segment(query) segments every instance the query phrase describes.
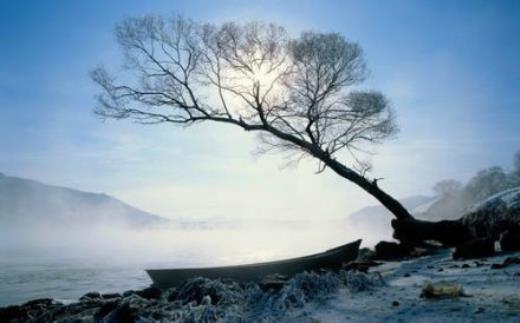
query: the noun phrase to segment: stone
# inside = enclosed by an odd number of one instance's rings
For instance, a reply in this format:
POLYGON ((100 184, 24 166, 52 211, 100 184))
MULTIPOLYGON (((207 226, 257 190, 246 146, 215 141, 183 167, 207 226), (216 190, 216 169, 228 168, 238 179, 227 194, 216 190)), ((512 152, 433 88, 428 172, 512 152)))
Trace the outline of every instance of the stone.
POLYGON ((153 286, 151 287, 141 290, 134 293, 145 299, 157 299, 161 297, 162 293, 162 292, 159 288, 153 286))
POLYGON ((488 264, 485 263, 480 261, 475 261, 475 266, 478 268, 482 267, 488 264))
POLYGON ((131 309, 128 303, 123 303, 110 312, 104 319, 104 321, 109 322, 120 322, 131 323, 136 322, 134 311, 135 310, 131 309))
POLYGON ((383 260, 397 260, 409 256, 410 252, 409 249, 398 243, 385 241, 380 241, 375 247, 375 254, 374 259, 383 260))
POLYGON ((435 249, 433 248, 422 248, 416 247, 410 252, 410 256, 414 258, 417 258, 430 255, 434 253, 435 249))
POLYGON ((506 267, 506 265, 502 263, 495 263, 493 264, 492 264, 490 268, 494 270, 497 269, 502 269, 506 267))
POLYGON ((464 292, 463 287, 459 284, 451 282, 439 282, 435 283, 429 282, 423 287, 420 297, 425 298, 435 299, 442 298, 455 298, 459 297, 468 296, 464 292))
POLYGON ((369 261, 375 256, 375 251, 368 248, 360 248, 358 254, 358 256, 357 261, 362 261, 360 262, 369 261))
POLYGON ((53 301, 53 299, 49 298, 40 298, 42 299, 37 299, 31 300, 23 304, 22 307, 31 307, 37 305, 46 306, 44 307, 52 305, 53 301))
POLYGON ((101 298, 101 294, 98 292, 88 292, 79 298, 80 301, 87 301, 96 299, 100 299, 101 298))
POLYGON ((13 319, 18 319, 27 317, 26 312, 28 312, 21 307, 22 306, 12 305, 14 306, 9 306, 4 308, 0 308, 0 317, 2 321, 0 322, 10 322, 15 320, 13 319))
POLYGON ((0 322, 52 322, 54 314, 64 308, 63 304, 56 301, 50 298, 42 298, 40 299, 34 299, 20 305, 15 305, 2 308, 0 306, 0 322))
POLYGON ((520 228, 518 227, 514 227, 516 228, 511 228, 502 233, 500 240, 500 244, 502 251, 509 252, 520 251, 520 228))
POLYGON ((459 265, 455 264, 451 265, 449 265, 448 268, 450 269, 454 269, 459 268, 459 265))
POLYGON ((106 293, 101 295, 103 299, 107 300, 110 299, 118 298, 122 298, 122 295, 118 293, 106 293))
POLYGON ((211 305, 212 303, 212 301, 211 296, 207 295, 203 297, 201 301, 201 305, 211 305))
POLYGON ((491 269, 502 269, 512 265, 515 265, 520 264, 520 257, 508 257, 502 262, 504 263, 496 263, 491 265, 491 269))
POLYGON ((94 315, 94 321, 98 321, 102 319, 106 316, 111 312, 116 309, 120 302, 116 301, 110 301, 112 302, 107 302, 104 304, 99 308, 97 310, 94 315))
POLYGON ((355 260, 357 261, 350 262, 343 265, 342 269, 347 271, 352 270, 360 271, 365 273, 368 272, 369 268, 381 265, 381 264, 382 263, 371 260, 355 260))
POLYGON ((136 291, 132 290, 128 290, 124 292, 123 292, 122 296, 125 297, 127 297, 131 295, 136 294, 136 291))
POLYGON ((468 213, 463 216, 462 221, 472 232, 474 236, 478 238, 483 237, 499 238, 500 234, 511 228, 520 226, 520 186, 512 189, 500 192, 479 203, 475 204, 468 213))
POLYGON ((213 305, 223 305, 223 303, 236 303, 240 298, 240 291, 242 290, 239 284, 235 282, 227 284, 219 280, 211 280, 203 277, 199 277, 190 280, 180 285, 177 289, 173 291, 169 297, 169 301, 182 300, 183 304, 193 303, 197 305, 200 304, 205 296, 210 296, 213 305))
POLYGON ((472 240, 465 243, 457 246, 453 255, 453 259, 461 259, 478 258, 487 257, 491 256, 495 254, 495 243, 493 239, 487 238, 481 238, 472 240))
POLYGON ((275 275, 269 275, 263 278, 258 284, 260 288, 264 291, 268 291, 270 290, 275 291, 279 291, 284 286, 287 281, 287 277, 283 275, 277 274, 273 274, 275 275))

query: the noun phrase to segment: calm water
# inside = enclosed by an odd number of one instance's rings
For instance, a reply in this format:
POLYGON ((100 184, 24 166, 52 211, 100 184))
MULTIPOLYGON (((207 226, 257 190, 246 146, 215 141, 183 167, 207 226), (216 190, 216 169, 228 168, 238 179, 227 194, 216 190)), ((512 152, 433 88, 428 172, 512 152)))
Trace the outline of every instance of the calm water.
POLYGON ((322 251, 361 237, 359 233, 350 234, 340 227, 332 225, 290 226, 286 227, 217 229, 209 230, 165 230, 134 232, 92 231, 60 231, 59 235, 51 231, 26 234, 20 240, 20 234, 13 233, 0 235, 0 306, 20 303, 31 299, 49 297, 64 301, 73 301, 88 291, 116 292, 147 287, 151 282, 143 269, 150 268, 187 267, 248 263, 293 257, 322 251))
POLYGON ((0 306, 19 303, 32 299, 49 297, 64 301, 72 301, 88 291, 113 292, 120 292, 125 290, 145 287, 151 283, 140 265, 115 266, 99 263, 94 264, 73 259, 40 259, 36 257, 23 259, 0 259, 0 306))

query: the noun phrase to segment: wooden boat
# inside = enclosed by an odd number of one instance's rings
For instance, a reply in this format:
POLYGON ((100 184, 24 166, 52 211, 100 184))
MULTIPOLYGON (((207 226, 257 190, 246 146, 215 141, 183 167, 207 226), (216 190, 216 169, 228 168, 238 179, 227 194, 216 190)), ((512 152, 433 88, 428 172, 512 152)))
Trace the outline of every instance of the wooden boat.
POLYGON ((302 257, 270 262, 231 266, 198 268, 162 269, 150 269, 146 271, 156 287, 161 288, 175 287, 186 280, 196 277, 204 277, 212 279, 223 278, 228 278, 240 282, 246 282, 250 281, 257 282, 261 280, 266 276, 274 274, 279 274, 287 276, 291 276, 297 273, 305 271, 315 271, 321 269, 340 270, 343 263, 357 259, 361 239, 353 242, 320 253, 302 257))

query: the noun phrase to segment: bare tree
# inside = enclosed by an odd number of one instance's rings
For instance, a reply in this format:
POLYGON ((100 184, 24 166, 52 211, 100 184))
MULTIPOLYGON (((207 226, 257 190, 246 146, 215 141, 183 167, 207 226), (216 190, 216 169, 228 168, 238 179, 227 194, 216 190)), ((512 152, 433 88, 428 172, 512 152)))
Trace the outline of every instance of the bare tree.
POLYGON ((126 19, 116 27, 116 38, 125 56, 125 70, 119 82, 101 67, 91 72, 94 81, 102 87, 96 112, 103 117, 122 119, 130 118, 142 123, 169 123, 186 126, 211 121, 235 126, 258 133, 264 151, 279 150, 290 152, 294 161, 310 155, 318 161, 318 173, 328 168, 344 178, 356 184, 377 199, 400 220, 412 219, 407 210, 397 201, 379 187, 376 179, 367 177, 371 166, 358 156, 370 150, 371 145, 379 143, 395 134, 398 130, 387 98, 379 92, 351 89, 366 78, 367 70, 361 48, 337 33, 305 32, 293 40, 282 27, 271 24, 255 23, 242 24, 226 23, 221 25, 201 24, 179 17, 166 19, 154 16, 126 19))

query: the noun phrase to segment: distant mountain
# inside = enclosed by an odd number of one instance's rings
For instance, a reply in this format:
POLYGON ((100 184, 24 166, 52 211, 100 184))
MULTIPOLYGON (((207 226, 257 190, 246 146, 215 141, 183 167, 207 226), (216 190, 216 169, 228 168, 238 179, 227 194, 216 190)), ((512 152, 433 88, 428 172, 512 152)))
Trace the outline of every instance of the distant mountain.
MULTIPOLYGON (((380 219, 383 217, 391 217, 391 213, 382 205, 376 205, 372 206, 365 207, 349 215, 348 219, 356 221, 364 218, 369 217, 376 219, 376 217, 380 219)), ((435 197, 423 196, 413 196, 405 198, 398 201, 410 212, 414 214, 414 210, 421 208, 425 205, 430 203, 436 199, 435 197)))
MULTIPOLYGON (((392 234, 392 229, 390 223, 394 216, 384 206, 380 205, 371 206, 365 207, 347 216, 346 223, 350 229, 368 236, 374 237, 379 240, 384 239, 390 239, 392 234)), ((413 214, 417 214, 416 210, 420 210, 429 207, 427 206, 437 199, 436 198, 427 196, 411 196, 411 197, 400 199, 400 202, 413 214)))
POLYGON ((436 199, 420 208, 416 209, 414 214, 417 218, 431 221, 448 220, 453 220, 458 219, 463 216, 471 204, 463 194, 459 193, 455 193, 437 197, 436 199))
POLYGON ((6 176, 0 172, 0 224, 31 224, 48 223, 53 224, 76 225, 102 224, 140 226, 167 223, 168 219, 140 210, 106 194, 90 193, 63 187, 48 185, 29 179, 6 176))

